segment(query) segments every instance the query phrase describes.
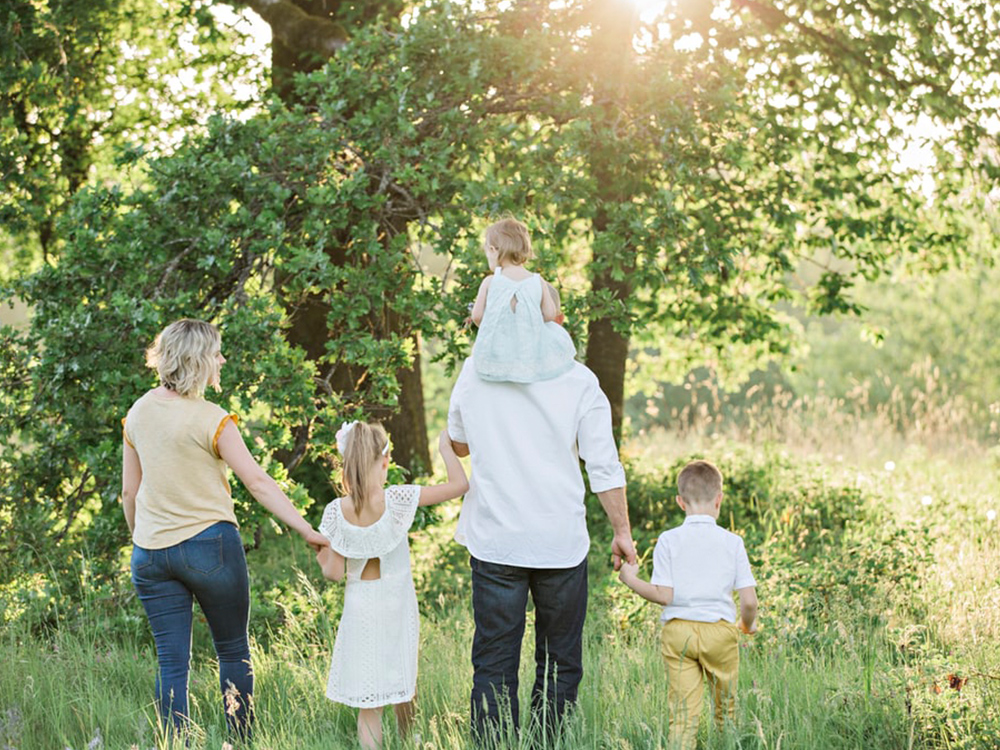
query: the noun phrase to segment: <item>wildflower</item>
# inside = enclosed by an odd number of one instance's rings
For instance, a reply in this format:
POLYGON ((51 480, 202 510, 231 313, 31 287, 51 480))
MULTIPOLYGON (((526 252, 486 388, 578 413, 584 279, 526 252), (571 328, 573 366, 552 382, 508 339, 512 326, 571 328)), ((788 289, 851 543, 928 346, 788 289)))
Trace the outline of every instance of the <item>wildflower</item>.
POLYGON ((996 518, 996 511, 992 509, 991 509, 987 511, 986 516, 987 520, 993 522, 996 518))
POLYGON ((894 461, 889 460, 885 462, 884 467, 885 471, 890 472, 894 470, 896 466, 894 461))
POLYGON ((921 503, 925 506, 930 506, 933 502, 933 498, 929 495, 924 495, 921 499, 921 503))

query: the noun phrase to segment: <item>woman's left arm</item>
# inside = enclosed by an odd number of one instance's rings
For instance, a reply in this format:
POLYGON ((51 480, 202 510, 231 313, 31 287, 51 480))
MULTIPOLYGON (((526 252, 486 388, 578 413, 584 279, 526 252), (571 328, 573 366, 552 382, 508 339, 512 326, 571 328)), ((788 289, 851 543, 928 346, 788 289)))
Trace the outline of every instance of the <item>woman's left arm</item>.
POLYGON ((294 506, 272 477, 261 467, 250 453, 235 423, 229 418, 217 442, 218 450, 220 455, 246 487, 253 497, 278 519, 297 532, 316 550, 329 545, 329 541, 311 527, 294 506))

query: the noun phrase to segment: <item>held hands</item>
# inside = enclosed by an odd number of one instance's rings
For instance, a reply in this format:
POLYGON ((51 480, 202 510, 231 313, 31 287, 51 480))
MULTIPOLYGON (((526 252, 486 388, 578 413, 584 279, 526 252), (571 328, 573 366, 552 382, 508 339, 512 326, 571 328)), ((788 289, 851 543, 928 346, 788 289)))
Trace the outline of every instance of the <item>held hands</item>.
POLYGON ((639 568, 637 563, 622 562, 620 565, 619 576, 619 580, 623 583, 627 585, 636 580, 639 568))
POLYGON ((318 553, 324 548, 329 548, 330 544, 329 540, 324 536, 310 527, 309 530, 302 535, 305 540, 313 550, 313 551, 318 553))
POLYGON ((630 533, 617 534, 616 532, 612 542, 612 557, 614 569, 617 571, 621 569, 623 564, 623 559, 629 564, 635 566, 637 563, 637 556, 632 538, 630 533))

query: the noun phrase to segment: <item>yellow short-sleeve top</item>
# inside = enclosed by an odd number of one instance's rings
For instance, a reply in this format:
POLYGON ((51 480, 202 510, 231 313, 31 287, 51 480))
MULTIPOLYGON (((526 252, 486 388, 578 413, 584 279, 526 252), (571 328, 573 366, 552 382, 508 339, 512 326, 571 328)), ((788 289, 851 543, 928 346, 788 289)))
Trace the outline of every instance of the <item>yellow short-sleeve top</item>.
POLYGON ((158 549, 172 546, 192 537, 219 521, 237 523, 227 475, 227 466, 219 454, 217 444, 219 436, 228 420, 238 421, 237 416, 202 398, 182 397, 165 397, 150 391, 135 401, 124 420, 124 438, 138 453, 142 476, 136 498, 135 524, 132 537, 135 544, 148 549, 158 549))

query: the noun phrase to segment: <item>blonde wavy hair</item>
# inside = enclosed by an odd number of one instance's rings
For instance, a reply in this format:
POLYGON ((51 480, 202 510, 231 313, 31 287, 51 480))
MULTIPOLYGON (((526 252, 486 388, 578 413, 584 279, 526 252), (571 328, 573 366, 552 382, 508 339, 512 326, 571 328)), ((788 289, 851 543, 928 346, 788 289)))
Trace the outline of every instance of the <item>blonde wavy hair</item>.
POLYGON ((203 321, 191 319, 181 319, 164 328, 146 352, 146 365, 157 371, 162 384, 182 396, 199 398, 210 384, 218 387, 217 377, 219 365, 218 359, 221 349, 221 336, 216 326, 203 321))
POLYGON ((507 217, 491 225, 485 230, 483 243, 484 251, 493 248, 497 251, 497 264, 502 265, 509 263, 521 265, 534 256, 529 232, 527 226, 511 217, 507 217))
POLYGON ((369 498, 377 488, 371 484, 371 470, 373 465, 385 455, 388 444, 388 436, 381 424, 358 422, 349 430, 343 452, 342 489, 345 495, 350 496, 356 514, 360 515, 369 498))

